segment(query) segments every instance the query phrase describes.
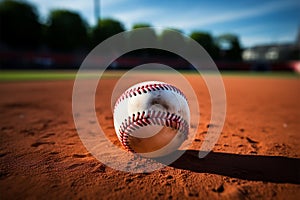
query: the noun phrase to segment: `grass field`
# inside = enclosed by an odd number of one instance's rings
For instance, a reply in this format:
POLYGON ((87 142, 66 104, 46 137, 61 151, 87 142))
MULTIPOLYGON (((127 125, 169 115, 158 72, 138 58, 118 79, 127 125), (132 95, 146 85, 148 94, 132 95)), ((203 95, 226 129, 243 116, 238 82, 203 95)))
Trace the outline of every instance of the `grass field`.
MULTIPOLYGON (((0 81, 21 81, 42 80, 71 80, 76 78, 77 71, 73 70, 68 71, 64 70, 63 71, 53 70, 43 70, 45 71, 40 70, 40 71, 36 70, 32 71, 33 70, 23 71, 11 71, 7 70, 9 71, 0 71, 0 81)), ((98 75, 98 73, 92 72, 87 72, 81 75, 82 78, 96 78, 98 75)), ((105 73, 105 78, 114 77, 119 77, 118 73, 114 73, 112 72, 110 73, 105 73)))
MULTIPOLYGON (((5 70, 0 72, 0 82, 13 81, 25 81, 40 80, 38 81, 47 80, 71 80, 76 78, 77 71, 73 70, 68 71, 64 70, 63 71, 53 70, 37 70, 17 71, 5 70)), ((276 77, 281 78, 279 77, 286 78, 300 78, 300 74, 292 72, 265 72, 233 71, 226 71, 220 73, 224 76, 240 76, 263 77, 276 77)), ((108 71, 103 74, 102 78, 106 78, 119 77, 125 71, 108 71)), ((96 78, 99 74, 94 71, 90 71, 80 75, 83 78, 96 78)), ((197 73, 194 71, 180 71, 181 73, 186 74, 190 74, 197 73)))

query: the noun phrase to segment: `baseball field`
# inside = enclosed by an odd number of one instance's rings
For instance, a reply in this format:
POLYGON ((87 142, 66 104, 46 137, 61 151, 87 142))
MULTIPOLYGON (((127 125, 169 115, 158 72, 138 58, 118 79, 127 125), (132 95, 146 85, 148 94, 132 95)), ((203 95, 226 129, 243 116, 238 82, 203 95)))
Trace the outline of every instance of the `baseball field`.
MULTIPOLYGON (((262 199, 300 199, 300 94, 300 76, 293 73, 263 73, 231 72, 223 73, 222 76, 226 92, 226 118, 222 132, 212 151, 203 159, 198 158, 199 150, 210 125, 211 109, 210 97, 204 82, 199 80, 198 73, 182 73, 192 86, 199 101, 200 119, 195 137, 185 153, 171 165, 150 173, 131 173, 118 171, 98 161, 85 147, 79 137, 72 115, 72 92, 76 72, 72 71, 59 72, 55 71, 29 71, 23 72, 5 71, 0 73, 0 131, 0 199, 7 199, 262 199)), ((104 76, 95 96, 95 108, 98 121, 90 121, 91 125, 98 122, 111 142, 122 149, 114 130, 111 106, 111 94, 122 72, 108 71, 104 76)), ((95 73, 86 74, 86 78, 95 77, 95 73)), ((130 165, 139 165, 139 161, 135 160, 130 165)))

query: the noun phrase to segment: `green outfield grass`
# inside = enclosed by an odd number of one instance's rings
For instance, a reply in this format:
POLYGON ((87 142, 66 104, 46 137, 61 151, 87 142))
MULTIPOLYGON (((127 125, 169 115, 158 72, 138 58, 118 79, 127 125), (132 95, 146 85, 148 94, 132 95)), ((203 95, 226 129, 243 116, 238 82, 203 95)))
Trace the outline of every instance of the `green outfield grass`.
MULTIPOLYGON (((30 70, 24 71, 20 71, 2 70, 0 73, 0 82, 15 81, 28 81, 41 80, 39 81, 46 80, 74 80, 76 77, 77 71, 64 71, 40 70, 34 71, 30 70)), ((292 72, 257 72, 235 71, 224 71, 226 72, 221 72, 222 76, 226 76, 259 77, 268 77, 273 78, 271 77, 286 78, 300 78, 300 74, 292 72)), ((103 74, 102 78, 110 78, 119 77, 126 71, 107 71, 103 74)), ((99 73, 95 72, 92 71, 81 74, 80 78, 97 78, 99 73)), ((195 71, 180 71, 181 73, 186 74, 195 74, 195 71)), ((154 71, 150 71, 146 73, 155 73, 154 71)), ((168 71, 164 71, 164 73, 169 73, 168 71)), ((163 73, 160 70, 159 73, 163 73)), ((211 73, 206 73, 209 74, 211 73)))
POLYGON ((69 79, 74 79, 76 75, 76 73, 74 72, 62 72, 38 71, 2 71, 0 74, 0 80, 3 81, 14 81, 33 80, 50 80, 69 79))
POLYGON ((257 77, 268 77, 273 78, 271 77, 284 78, 300 78, 300 74, 295 72, 287 71, 268 71, 264 72, 254 71, 223 71, 225 72, 221 72, 222 76, 240 76, 257 77))
MULTIPOLYGON (((31 71, 33 70, 21 71, 13 71, 7 70, 9 71, 4 70, 6 71, 0 71, 0 81, 4 82, 7 81, 28 81, 41 80, 39 81, 46 80, 72 80, 76 79, 77 71, 73 70, 67 71, 62 71, 54 70, 56 71, 48 70, 37 70, 31 71)), ((96 72, 86 72, 80 75, 81 78, 96 78, 98 77, 98 73, 96 72)), ((108 72, 107 74, 107 72, 103 74, 102 78, 119 77, 118 73, 108 72)))

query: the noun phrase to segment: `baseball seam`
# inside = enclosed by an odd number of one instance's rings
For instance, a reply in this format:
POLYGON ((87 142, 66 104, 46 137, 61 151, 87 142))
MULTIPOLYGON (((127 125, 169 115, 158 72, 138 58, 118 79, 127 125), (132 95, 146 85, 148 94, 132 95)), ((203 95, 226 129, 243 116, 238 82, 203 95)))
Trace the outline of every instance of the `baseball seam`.
POLYGON ((162 83, 156 83, 152 84, 148 84, 141 86, 133 88, 124 92, 119 98, 116 102, 114 108, 122 101, 128 98, 130 98, 134 96, 140 95, 144 93, 149 93, 147 92, 162 90, 173 91, 179 94, 180 95, 187 101, 187 99, 185 95, 177 88, 171 85, 162 83))
POLYGON ((128 118, 124 120, 120 126, 119 131, 121 141, 124 147, 128 150, 132 152, 134 152, 134 151, 130 146, 128 139, 131 133, 140 128, 143 127, 150 125, 159 125, 169 127, 175 129, 179 131, 184 135, 185 139, 187 138, 189 127, 188 123, 181 117, 173 113, 172 114, 168 112, 151 110, 147 110, 142 112, 137 112, 136 114, 132 114, 132 116, 128 116, 128 118))

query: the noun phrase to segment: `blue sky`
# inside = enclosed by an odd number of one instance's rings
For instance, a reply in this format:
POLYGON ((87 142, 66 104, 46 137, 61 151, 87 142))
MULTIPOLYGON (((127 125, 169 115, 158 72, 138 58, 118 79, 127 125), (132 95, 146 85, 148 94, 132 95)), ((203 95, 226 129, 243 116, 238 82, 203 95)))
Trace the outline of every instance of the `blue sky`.
MULTIPOLYGON (((224 33, 233 33, 238 35, 243 46, 248 47, 258 44, 290 42, 294 41, 300 28, 300 0, 238 0, 225 1, 217 0, 121 0, 100 0, 101 9, 101 18, 111 17, 121 21, 128 30, 136 23, 148 23, 154 26, 169 28, 176 28, 182 30, 185 34, 189 34, 193 31, 205 31, 210 32, 214 37, 224 33)), ((78 12, 90 25, 95 25, 94 8, 94 0, 27 0, 36 6, 42 18, 42 20, 46 18, 51 9, 55 9, 64 8, 78 12)))

